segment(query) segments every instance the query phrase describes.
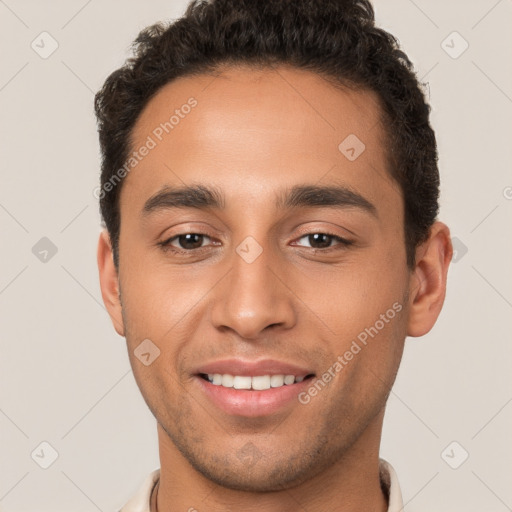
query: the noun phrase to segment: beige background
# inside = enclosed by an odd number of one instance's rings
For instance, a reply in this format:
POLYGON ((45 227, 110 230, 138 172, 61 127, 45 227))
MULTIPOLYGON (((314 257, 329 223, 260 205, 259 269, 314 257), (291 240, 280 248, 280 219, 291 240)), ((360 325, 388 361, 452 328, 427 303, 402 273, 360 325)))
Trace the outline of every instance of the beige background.
MULTIPOLYGON (((100 222, 97 203, 92 193, 98 182, 99 154, 92 104, 94 94, 108 74, 124 61, 130 43, 141 28, 160 19, 176 18, 184 9, 185 1, 0 0, 0 101, 1 179, 0 198, 1 246, 0 291, 0 509, 4 511, 75 512, 117 511, 158 463, 155 424, 133 380, 123 339, 114 334, 99 293, 95 254, 100 222), (51 240, 58 252, 43 263, 31 250, 43 236, 51 240), (31 48, 32 41, 49 51, 52 41, 44 30, 59 44, 57 50, 45 60, 31 48), (47 470, 39 466, 51 462, 52 449, 40 442, 49 442, 59 457, 47 470)), ((397 36, 417 66, 419 76, 429 83, 434 125, 439 142, 442 189, 441 218, 450 226, 458 248, 457 261, 451 266, 446 304, 436 327, 425 338, 407 340, 403 362, 387 411, 381 453, 398 471, 407 511, 496 512, 511 510, 512 504, 512 380, 512 264, 512 58, 512 0, 376 0, 379 23, 397 36), (464 46, 464 39, 470 47, 457 58, 453 58, 464 46), (470 457, 455 470, 462 460, 466 450, 470 457)))

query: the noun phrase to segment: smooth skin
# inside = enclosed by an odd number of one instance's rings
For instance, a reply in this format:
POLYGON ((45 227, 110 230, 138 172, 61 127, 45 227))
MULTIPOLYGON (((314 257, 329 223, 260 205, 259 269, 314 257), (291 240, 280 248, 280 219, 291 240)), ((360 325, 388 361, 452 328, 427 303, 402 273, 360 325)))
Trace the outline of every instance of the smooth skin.
POLYGON ((399 366, 406 336, 423 336, 434 326, 443 305, 452 250, 448 226, 438 221, 432 227, 428 241, 417 248, 416 268, 407 268, 404 235, 404 203, 399 187, 386 170, 386 145, 377 96, 370 91, 338 89, 315 73, 283 66, 263 70, 244 66, 223 68, 218 76, 202 75, 181 78, 163 87, 144 109, 133 131, 132 150, 141 147, 154 130, 193 96, 198 104, 125 178, 120 197, 121 222, 118 272, 114 266, 108 232, 100 234, 98 258, 102 296, 116 330, 126 340, 134 375, 147 404, 157 419, 161 475, 153 510, 180 511, 193 508, 210 512, 232 510, 279 512, 310 511, 387 511, 387 502, 379 484, 378 459, 385 404, 399 366), (251 418, 230 415, 220 410, 203 393, 193 372, 199 365, 230 357, 254 361, 271 358, 309 368, 319 377, 344 353, 361 332, 376 322, 396 302, 404 307, 306 406, 295 400, 270 416, 251 418), (282 208, 275 200, 296 185, 343 186, 374 204, 375 212, 353 205, 282 208), (191 185, 215 188, 223 198, 222 208, 159 207, 145 213, 144 204, 162 190, 191 185), (365 149, 354 162, 339 151, 338 145, 352 133, 365 144, 365 149), (150 339, 162 353, 147 367, 133 353, 144 339, 150 339), (249 264, 235 250, 250 235, 263 250, 259 257, 249 264), (183 233, 203 234, 187 240, 183 233), (246 457, 248 446, 255 456, 246 457))

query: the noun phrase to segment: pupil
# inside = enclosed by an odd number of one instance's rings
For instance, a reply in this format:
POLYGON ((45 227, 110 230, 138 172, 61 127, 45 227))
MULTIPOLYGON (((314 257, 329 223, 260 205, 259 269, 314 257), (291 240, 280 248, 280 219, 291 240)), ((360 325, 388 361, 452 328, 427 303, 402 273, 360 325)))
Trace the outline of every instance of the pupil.
POLYGON ((318 248, 322 248, 329 247, 330 243, 330 240, 331 236, 326 234, 318 233, 310 235, 309 236, 309 242, 312 247, 314 247, 314 244, 318 244, 322 247, 315 247, 318 248), (323 242, 320 239, 321 237, 325 239, 327 240, 323 242))
POLYGON ((189 249, 193 249, 201 247, 203 239, 203 235, 197 234, 191 233, 193 234, 189 234, 181 235, 179 238, 180 245, 184 248, 189 249), (193 237, 197 238, 197 239, 194 243, 194 241, 193 237))

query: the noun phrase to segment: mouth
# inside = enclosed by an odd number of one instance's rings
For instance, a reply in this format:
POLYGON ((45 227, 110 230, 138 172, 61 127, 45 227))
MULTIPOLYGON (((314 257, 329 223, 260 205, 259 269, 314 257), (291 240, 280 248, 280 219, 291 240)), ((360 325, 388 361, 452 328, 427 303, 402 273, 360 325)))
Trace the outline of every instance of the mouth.
POLYGON ((200 373, 199 377, 215 386, 220 386, 224 388, 232 388, 238 390, 243 390, 264 391, 273 388, 278 388, 295 384, 300 383, 306 380, 314 377, 314 374, 300 375, 287 374, 250 376, 213 373, 206 374, 200 373))
POLYGON ((200 391, 210 403, 216 411, 231 416, 254 418, 274 415, 299 404, 298 395, 310 385, 310 381, 314 378, 315 373, 305 368, 276 361, 267 360, 256 362, 237 360, 225 360, 205 365, 197 369, 193 374, 200 391))

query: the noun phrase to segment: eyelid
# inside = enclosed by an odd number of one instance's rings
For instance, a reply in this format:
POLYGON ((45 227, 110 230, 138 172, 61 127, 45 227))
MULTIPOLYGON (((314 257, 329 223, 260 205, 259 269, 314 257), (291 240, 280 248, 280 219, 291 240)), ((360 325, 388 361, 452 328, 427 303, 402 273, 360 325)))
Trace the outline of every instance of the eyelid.
MULTIPOLYGON (((354 243, 356 239, 351 239, 351 237, 356 237, 355 233, 346 228, 337 225, 334 227, 326 226, 324 222, 320 225, 312 225, 312 222, 307 222, 296 227, 296 229, 300 234, 293 239, 296 240, 305 236, 319 233, 331 236, 341 240, 348 243, 354 243)), ((332 223, 327 223, 330 225, 332 223)))
POLYGON ((157 245, 163 249, 183 253, 193 253, 205 249, 210 245, 219 245, 217 244, 209 244, 205 246, 194 249, 185 249, 171 245, 171 242, 175 241, 181 236, 183 236, 191 234, 200 235, 213 241, 214 237, 200 230, 191 230, 177 233, 167 237, 163 240, 158 242, 157 245))
POLYGON ((315 251, 323 252, 327 252, 330 250, 334 250, 337 246, 346 247, 354 244, 354 241, 347 239, 336 234, 328 231, 322 230, 316 230, 318 231, 313 231, 305 233, 294 240, 299 240, 308 236, 316 234, 321 234, 326 235, 338 241, 338 244, 323 249, 319 249, 311 247, 309 248, 315 251))
MULTIPOLYGON (((157 243, 163 250, 173 252, 177 254, 189 255, 196 254, 201 251, 207 249, 208 246, 217 246, 219 245, 213 236, 201 230, 189 230, 174 234, 157 243), (192 234, 199 235, 214 241, 215 243, 193 249, 184 249, 170 244, 181 236, 192 234)), ((326 248, 320 248, 308 247, 313 251, 323 253, 327 253, 338 249, 341 250, 354 244, 354 241, 341 236, 327 229, 318 228, 305 231, 293 240, 293 243, 303 238, 316 234, 321 234, 326 235, 338 241, 334 246, 330 246, 326 248)), ((300 247, 306 247, 308 246, 297 245, 300 247)))
MULTIPOLYGON (((188 234, 194 234, 199 235, 203 237, 203 241, 206 239, 210 239, 211 241, 211 237, 205 234, 199 233, 182 233, 178 235, 171 238, 168 242, 170 246, 175 248, 179 250, 187 250, 180 247, 176 247, 171 243, 179 239, 179 237, 184 236, 188 234)), ((189 250, 190 251, 199 249, 204 247, 200 247, 200 248, 189 250)))

